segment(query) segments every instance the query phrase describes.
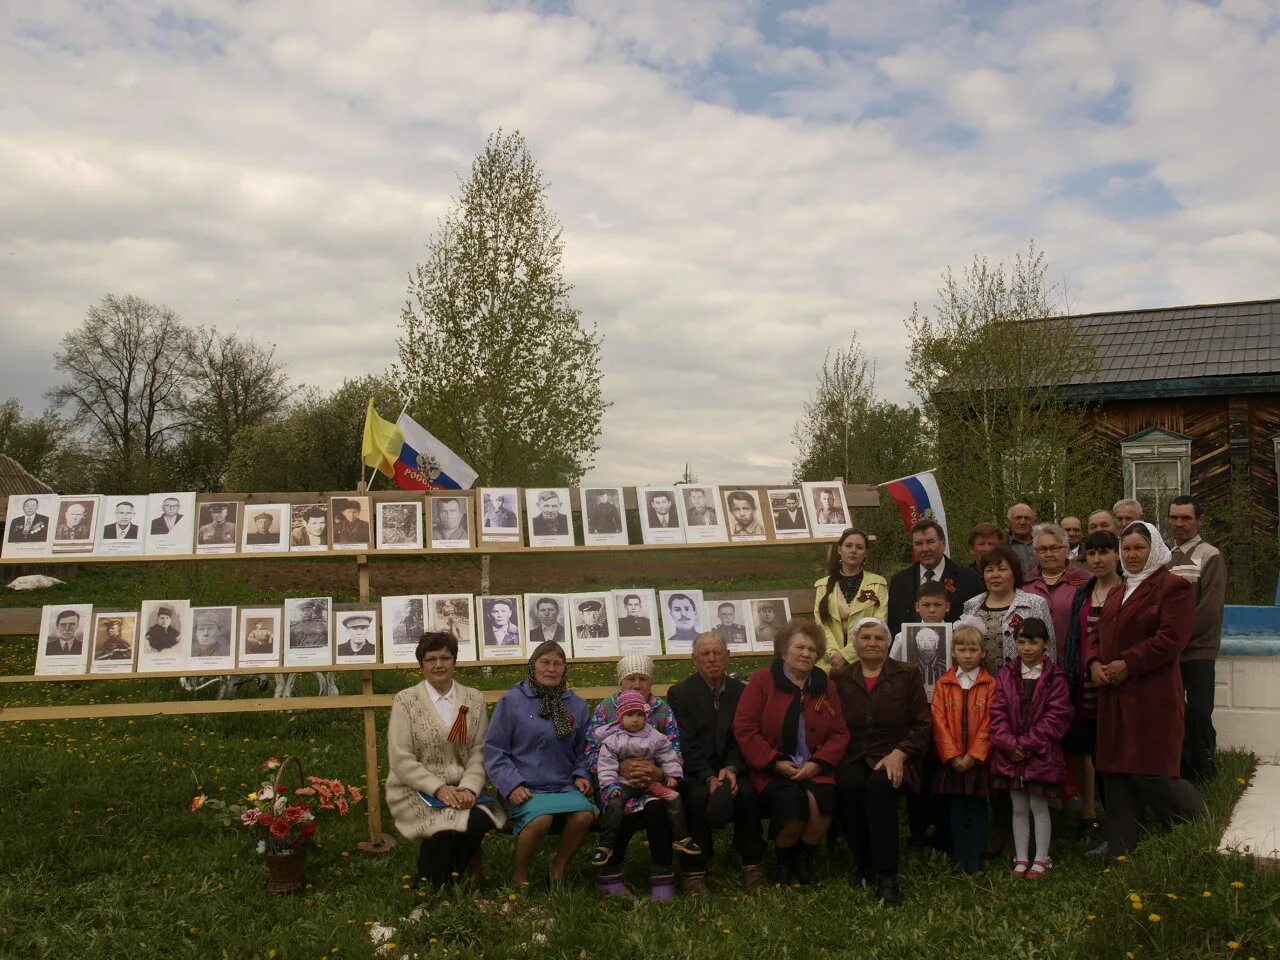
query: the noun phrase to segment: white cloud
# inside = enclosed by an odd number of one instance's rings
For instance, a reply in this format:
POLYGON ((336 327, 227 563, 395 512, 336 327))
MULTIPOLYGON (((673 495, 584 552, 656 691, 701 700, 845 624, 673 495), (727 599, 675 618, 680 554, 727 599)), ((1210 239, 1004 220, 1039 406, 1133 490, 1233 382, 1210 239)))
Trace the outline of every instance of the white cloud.
POLYGON ((903 400, 904 319, 914 301, 930 306, 942 270, 982 253, 1006 257, 1034 235, 1072 291, 1078 310, 1273 296, 1280 231, 1280 177, 1275 162, 1280 61, 1276 4, 1140 0, 1122 5, 1017 4, 1002 19, 970 20, 931 0, 906 5, 827 3, 792 12, 767 31, 763 5, 728 0, 645 4, 583 0, 553 15, 533 3, 484 9, 464 2, 303 5, 287 0, 233 7, 207 0, 171 7, 108 8, 66 0, 21 18, 0 12, 0 79, 9 95, 0 112, 0 239, 1 377, 31 404, 52 380, 49 358, 59 337, 105 291, 132 292, 167 303, 193 323, 218 324, 277 343, 296 380, 323 386, 391 361, 407 275, 487 133, 498 126, 523 130, 551 185, 549 203, 563 223, 575 305, 605 333, 606 395, 616 403, 607 418, 596 476, 625 483, 675 479, 687 461, 704 480, 782 479, 788 471, 791 429, 826 349, 860 336, 887 395, 903 400), (1117 213, 1133 184, 1089 198, 1061 194, 1068 177, 1117 164, 1134 165, 1178 204, 1147 217, 1117 213), (1128 106, 1122 120, 1106 126, 1091 115, 1107 97, 1128 106), (767 116, 736 104, 763 102, 767 116))

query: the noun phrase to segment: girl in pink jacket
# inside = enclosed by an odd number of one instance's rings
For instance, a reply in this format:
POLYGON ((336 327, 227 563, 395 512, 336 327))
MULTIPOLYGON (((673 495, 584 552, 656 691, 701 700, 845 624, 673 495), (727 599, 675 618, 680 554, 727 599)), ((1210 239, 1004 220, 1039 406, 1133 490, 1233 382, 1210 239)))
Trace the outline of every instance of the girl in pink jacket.
POLYGON ((1049 798, 1061 795, 1068 774, 1061 744, 1074 716, 1066 675, 1045 657, 1049 632, 1043 619, 1027 617, 1015 626, 1015 645, 1018 656, 1001 670, 991 711, 990 737, 993 748, 991 766, 993 788, 1009 790, 1013 812, 1013 830, 1016 852, 1012 876, 1036 881, 1049 873, 1053 866, 1049 851, 1051 832, 1049 798), (1032 816, 1035 821, 1036 856, 1033 862, 1028 858, 1032 816))

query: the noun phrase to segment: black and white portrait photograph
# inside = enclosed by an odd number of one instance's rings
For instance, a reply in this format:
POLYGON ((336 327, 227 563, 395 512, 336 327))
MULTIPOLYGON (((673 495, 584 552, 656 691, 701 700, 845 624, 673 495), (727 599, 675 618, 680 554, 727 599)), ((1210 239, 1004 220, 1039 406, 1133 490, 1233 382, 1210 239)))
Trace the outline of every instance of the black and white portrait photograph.
POLYGON ((477 494, 481 520, 481 539, 501 542, 510 541, 518 542, 521 538, 519 492, 517 488, 480 488, 477 494))
POLYGON ((284 665, 332 665, 332 599, 327 597, 286 599, 284 604, 285 636, 284 665))
POLYGON ((242 542, 242 553, 270 552, 285 552, 288 548, 285 538, 289 508, 287 504, 244 504, 245 521, 242 542))
POLYGON ((146 554, 192 554, 195 532, 195 508, 196 494, 192 492, 150 493, 147 498, 148 533, 146 539, 146 554))
POLYGON ((135 611, 112 612, 99 611, 94 613, 90 672, 96 674, 125 673, 133 672, 138 628, 138 615, 135 611))
POLYGON ((192 632, 191 608, 189 600, 143 600, 139 613, 139 626, 141 637, 139 642, 137 663, 139 672, 172 671, 186 669, 192 632))
POLYGON ((92 604, 58 604, 43 606, 37 649, 35 675, 61 675, 84 674, 87 670, 92 611, 92 604))
POLYGON ((584 487, 579 489, 581 514, 583 521, 584 541, 585 545, 626 545, 628 541, 622 487, 584 487))
POLYGON ((483 596, 478 598, 481 620, 481 659, 522 659, 524 654, 520 625, 521 599, 519 595, 505 596, 483 596))
POLYGON ((346 610, 337 613, 336 663, 371 663, 377 661, 377 610, 346 610))
POLYGON ((52 554, 92 553, 96 540, 98 513, 101 499, 98 495, 60 496, 54 523, 54 533, 52 543, 52 554))
POLYGON ((842 531, 850 525, 850 517, 842 484, 835 481, 828 482, 805 482, 801 485, 806 497, 806 505, 811 511, 813 536, 819 538, 838 537, 842 531))
POLYGON ((7 506, 3 552, 4 557, 25 556, 48 556, 53 529, 52 519, 56 514, 58 497, 52 494, 28 495, 10 495, 7 506))
POLYGON ((458 642, 458 662, 474 663, 477 659, 474 599, 471 594, 442 594, 430 596, 428 605, 430 629, 452 633, 458 642))
POLYGON ((685 543, 685 535, 677 505, 676 487, 671 486, 637 487, 636 491, 643 542, 647 544, 668 543, 685 543))
POLYGON ((290 527, 288 539, 290 552, 320 552, 329 550, 329 505, 324 502, 293 503, 290 507, 290 527))
POLYGON ((566 488, 527 488, 525 492, 529 532, 529 545, 535 547, 573 546, 575 542, 572 520, 570 490, 566 488))
POLYGON ((720 506, 719 487, 712 485, 677 486, 678 503, 687 542, 724 542, 727 538, 725 518, 720 506))
POLYGON ((192 613, 192 634, 188 666, 194 669, 231 669, 236 666, 234 641, 236 624, 236 607, 232 606, 194 607, 192 613))
POLYGON ((332 514, 332 547, 336 550, 368 550, 373 543, 372 532, 370 499, 366 496, 333 497, 331 501, 332 514))
POLYGON ((378 502, 375 507, 377 538, 377 547, 381 550, 404 550, 421 549, 423 545, 423 530, 422 525, 423 505, 421 500, 414 501, 390 501, 378 502))
POLYGON ((575 594, 568 597, 573 645, 570 656, 595 657, 610 657, 619 655, 618 630, 613 608, 611 592, 603 592, 575 594))
POLYGON ((659 590, 665 653, 691 653, 693 641, 704 628, 704 602, 702 589, 659 590))
POLYGON ((634 653, 661 654, 662 648, 656 594, 652 588, 622 588, 611 591, 618 633, 620 654, 634 653))
POLYGON ((900 639, 891 650, 890 656, 916 666, 928 697, 931 702, 935 684, 950 667, 950 640, 952 623, 903 623, 900 639))
POLYGON ((766 598, 749 600, 752 650, 772 654, 779 630, 790 618, 789 600, 785 598, 766 598))
POLYGON ((100 529, 95 554, 106 556, 117 555, 143 554, 145 546, 147 498, 141 495, 133 496, 110 495, 103 498, 99 524, 100 529))
POLYGON ((422 635, 428 630, 427 621, 428 599, 426 595, 405 595, 401 596, 385 596, 381 600, 382 663, 414 663, 416 646, 422 635))
POLYGON ((711 630, 722 636, 732 653, 747 652, 751 650, 749 600, 706 600, 707 609, 713 612, 715 618, 711 626, 711 630))
POLYGON ((736 542, 743 541, 761 541, 766 539, 766 530, 758 491, 749 489, 731 489, 722 492, 727 518, 729 539, 736 542))
POLYGON ((441 496, 433 495, 428 498, 432 525, 430 545, 434 549, 466 548, 472 546, 470 519, 470 498, 463 496, 441 496))
POLYGON ((774 532, 777 539, 809 538, 810 534, 807 513, 805 507, 803 491, 799 488, 772 488, 767 491, 769 506, 772 517, 774 532))
POLYGON ((525 627, 527 648, 531 650, 541 642, 552 641, 559 643, 569 651, 568 636, 569 616, 567 595, 534 592, 525 594, 525 627))
POLYGON ((232 553, 237 551, 242 503, 234 501, 207 501, 197 505, 196 534, 195 541, 197 554, 232 553))
POLYGON ((254 666, 280 666, 282 655, 282 610, 278 607, 242 607, 239 611, 239 621, 238 662, 241 667, 254 666))

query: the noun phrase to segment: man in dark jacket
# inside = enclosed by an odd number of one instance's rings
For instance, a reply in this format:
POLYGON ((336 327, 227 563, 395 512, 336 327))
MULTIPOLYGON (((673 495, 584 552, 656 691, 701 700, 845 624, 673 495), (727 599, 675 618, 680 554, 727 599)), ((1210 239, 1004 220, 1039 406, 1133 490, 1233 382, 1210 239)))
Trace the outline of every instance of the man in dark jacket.
POLYGON ((945 619, 952 624, 961 616, 963 602, 985 591, 980 574, 968 567, 962 567, 946 554, 946 535, 938 521, 926 518, 918 521, 912 528, 912 544, 916 562, 898 573, 889 581, 888 622, 892 636, 896 635, 904 622, 915 621, 914 606, 920 584, 926 581, 940 581, 946 590, 949 603, 945 619))
POLYGON ((744 866, 744 884, 748 894, 753 894, 767 884, 761 863, 765 848, 762 834, 758 797, 748 777, 733 731, 734 714, 745 685, 727 674, 730 650, 720 632, 700 633, 693 643, 692 656, 698 672, 668 688, 667 700, 677 721, 683 755, 685 778, 680 785, 691 833, 704 852, 698 856, 681 855, 687 894, 706 894, 706 869, 712 849, 712 829, 734 822, 734 845, 744 866))

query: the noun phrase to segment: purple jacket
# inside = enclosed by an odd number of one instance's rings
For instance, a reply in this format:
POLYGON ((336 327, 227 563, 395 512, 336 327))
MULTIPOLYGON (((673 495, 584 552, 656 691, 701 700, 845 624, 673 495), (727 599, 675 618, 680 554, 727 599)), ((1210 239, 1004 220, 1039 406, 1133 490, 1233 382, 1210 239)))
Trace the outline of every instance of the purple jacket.
POLYGON ((990 771, 993 775, 1051 784, 1061 784, 1067 780, 1066 760, 1061 744, 1071 724, 1074 712, 1070 702, 1069 688, 1065 673, 1046 658, 1042 674, 1035 686, 1029 709, 1024 702, 1020 659, 1012 660, 1001 670, 997 679, 997 693, 991 709, 990 737, 993 748, 990 771), (1022 762, 1014 761, 1010 755, 1019 745, 1028 756, 1022 762))
POLYGON ((522 785, 533 792, 563 792, 574 789, 574 777, 589 777, 585 753, 587 728, 590 712, 585 700, 568 689, 561 694, 565 709, 575 722, 574 730, 563 739, 557 738, 551 720, 539 716, 540 701, 526 681, 521 681, 498 701, 487 731, 484 754, 486 772, 504 801, 513 790, 522 785))
POLYGON ((683 767, 670 740, 666 734, 647 724, 642 730, 634 733, 626 731, 619 723, 612 723, 597 729, 594 737, 599 741, 597 776, 602 791, 619 782, 618 767, 622 760, 633 758, 647 759, 661 767, 664 775, 677 780, 683 778, 683 767))

